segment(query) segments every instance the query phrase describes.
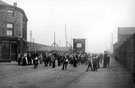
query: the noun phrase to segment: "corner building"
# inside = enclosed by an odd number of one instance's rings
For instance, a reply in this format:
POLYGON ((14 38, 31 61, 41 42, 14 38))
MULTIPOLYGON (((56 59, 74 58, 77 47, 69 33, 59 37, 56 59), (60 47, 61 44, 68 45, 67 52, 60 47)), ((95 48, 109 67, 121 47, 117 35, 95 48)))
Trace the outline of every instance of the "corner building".
POLYGON ((17 59, 17 57, 19 53, 22 54, 25 52, 26 52, 27 48, 27 22, 28 20, 25 13, 21 8, 17 7, 17 3, 14 3, 14 5, 10 5, 0 0, 0 61, 16 61, 17 59))

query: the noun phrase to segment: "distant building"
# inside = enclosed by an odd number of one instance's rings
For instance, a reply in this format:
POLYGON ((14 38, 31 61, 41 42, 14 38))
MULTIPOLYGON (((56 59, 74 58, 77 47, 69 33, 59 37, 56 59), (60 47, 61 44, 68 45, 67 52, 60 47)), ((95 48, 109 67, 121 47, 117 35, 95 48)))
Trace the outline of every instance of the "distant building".
POLYGON ((135 33, 135 27, 119 27, 118 30, 118 43, 121 45, 124 41, 128 40, 126 39, 128 38, 135 33))
POLYGON ((119 41, 114 44, 114 49, 118 48, 122 43, 123 45, 124 40, 125 41, 131 36, 135 33, 135 27, 119 27, 118 30, 118 39, 117 40, 119 41))
POLYGON ((21 8, 17 7, 17 3, 13 3, 15 4, 13 6, 6 3, 0 0, 0 61, 8 61, 17 60, 17 54, 19 53, 23 54, 26 50, 27 44, 27 22, 28 20, 25 13, 21 8))

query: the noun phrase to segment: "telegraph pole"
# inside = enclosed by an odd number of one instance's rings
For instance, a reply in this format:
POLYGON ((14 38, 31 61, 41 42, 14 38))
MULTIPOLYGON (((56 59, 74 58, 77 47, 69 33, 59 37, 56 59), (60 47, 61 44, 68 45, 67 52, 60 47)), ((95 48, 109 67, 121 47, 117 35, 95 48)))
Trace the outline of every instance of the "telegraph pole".
POLYGON ((59 47, 58 46, 55 41, 55 31, 54 33, 54 41, 52 45, 53 47, 57 47, 55 46, 59 47))
POLYGON ((30 42, 32 42, 32 31, 30 31, 30 42))
POLYGON ((113 32, 111 35, 111 39, 110 50, 112 54, 113 52, 113 32))
POLYGON ((66 23, 65 26, 65 42, 67 48, 67 38, 66 27, 66 23))
POLYGON ((34 37, 33 40, 33 50, 35 51, 34 41, 34 37))
POLYGON ((32 45, 32 31, 30 31, 30 46, 29 50, 31 51, 32 45))
POLYGON ((54 34, 54 48, 56 44, 55 39, 55 31, 54 34))

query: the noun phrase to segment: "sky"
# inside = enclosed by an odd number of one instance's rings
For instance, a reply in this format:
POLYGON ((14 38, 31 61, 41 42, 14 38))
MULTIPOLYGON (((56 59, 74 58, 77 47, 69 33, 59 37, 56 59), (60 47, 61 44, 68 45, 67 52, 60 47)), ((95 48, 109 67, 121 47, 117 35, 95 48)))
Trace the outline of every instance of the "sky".
POLYGON ((91 52, 98 53, 110 48, 111 47, 112 37, 113 35, 113 43, 117 42, 117 31, 118 27, 135 27, 135 0, 2 0, 5 2, 12 4, 17 1, 17 6, 21 8, 25 11, 26 14, 28 19, 28 23, 27 40, 30 41, 30 31, 32 31, 32 37, 34 38, 34 42, 47 45, 52 45, 52 44, 54 40, 54 33, 55 31, 56 43, 60 46, 65 46, 65 25, 66 23, 67 38, 68 42, 72 44, 72 39, 77 38, 85 38, 86 40, 86 51, 91 52))

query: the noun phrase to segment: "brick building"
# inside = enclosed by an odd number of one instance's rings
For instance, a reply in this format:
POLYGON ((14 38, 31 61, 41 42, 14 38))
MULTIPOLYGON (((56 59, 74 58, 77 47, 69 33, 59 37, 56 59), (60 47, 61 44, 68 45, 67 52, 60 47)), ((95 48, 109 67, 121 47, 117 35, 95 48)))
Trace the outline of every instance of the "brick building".
POLYGON ((27 49, 27 22, 28 20, 25 13, 21 8, 17 7, 17 3, 14 3, 14 5, 10 5, 0 0, 0 61, 12 61, 17 60, 17 56, 19 52, 20 53, 23 54, 27 49))

